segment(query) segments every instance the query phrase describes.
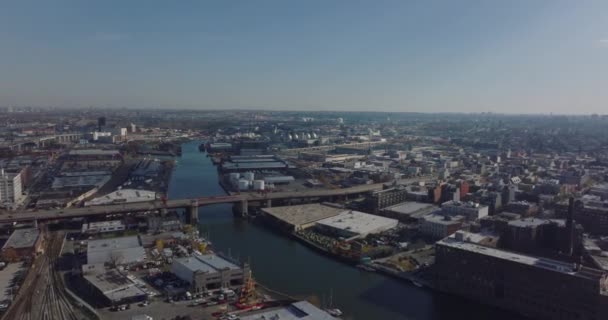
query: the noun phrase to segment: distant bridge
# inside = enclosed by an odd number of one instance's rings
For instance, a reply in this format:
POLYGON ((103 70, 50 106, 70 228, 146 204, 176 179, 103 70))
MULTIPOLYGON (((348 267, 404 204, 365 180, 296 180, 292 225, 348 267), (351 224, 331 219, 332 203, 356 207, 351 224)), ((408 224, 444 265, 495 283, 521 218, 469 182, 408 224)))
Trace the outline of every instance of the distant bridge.
POLYGON ((349 143, 345 144, 325 145, 308 147, 298 148, 284 149, 277 152, 281 154, 292 155, 296 155, 303 152, 308 152, 331 151, 337 148, 344 148, 363 149, 367 149, 373 146, 382 145, 386 144, 386 141, 369 141, 371 142, 349 143))

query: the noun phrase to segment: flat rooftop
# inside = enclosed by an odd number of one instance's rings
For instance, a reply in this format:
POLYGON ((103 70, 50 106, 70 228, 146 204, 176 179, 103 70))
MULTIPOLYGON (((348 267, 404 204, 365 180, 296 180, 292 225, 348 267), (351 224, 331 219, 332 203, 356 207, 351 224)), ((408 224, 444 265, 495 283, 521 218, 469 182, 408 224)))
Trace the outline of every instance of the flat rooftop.
POLYGON ((110 301, 119 301, 127 298, 147 295, 144 291, 138 287, 124 275, 119 272, 115 269, 107 269, 101 264, 82 265, 83 277, 105 295, 110 301))
POLYGON ((339 319, 332 316, 323 310, 318 308, 306 301, 299 301, 285 307, 271 309, 254 312, 248 315, 239 316, 241 320, 266 320, 270 319, 285 320, 334 320, 339 319))
POLYGON ((337 215, 345 211, 342 209, 316 203, 314 204, 308 204, 289 206, 266 208, 261 209, 263 212, 291 225, 298 226, 308 224, 337 215))
POLYGON ((173 261, 180 264, 187 269, 193 272, 198 271, 213 273, 223 270, 227 269, 232 270, 240 270, 241 268, 235 264, 221 257, 214 254, 210 254, 198 255, 196 254, 189 257, 179 258, 173 261))
POLYGON ((29 248, 33 247, 36 242, 38 238, 40 233, 38 229, 34 228, 27 228, 25 229, 17 229, 13 232, 4 245, 2 249, 9 248, 29 248))
POLYGON ((115 150, 90 149, 79 149, 75 150, 71 150, 69 153, 70 155, 83 156, 110 156, 119 155, 119 151, 115 150))
POLYGON ((438 207, 432 204, 427 203, 413 202, 405 202, 385 208, 384 210, 387 210, 401 214, 408 215, 415 218, 418 218, 427 213, 429 213, 438 209, 438 207))
POLYGON ((343 211, 343 212, 338 215, 334 216, 318 221, 317 224, 350 232, 351 233, 362 235, 366 235, 370 233, 378 232, 390 229, 396 227, 398 224, 398 220, 356 211, 343 211))
POLYGON ((579 273, 575 268, 574 264, 565 263, 563 262, 550 259, 531 256, 484 246, 468 242, 456 240, 454 235, 439 241, 436 244, 452 248, 480 254, 492 257, 499 259, 527 265, 552 271, 570 275, 588 277, 579 273))
POLYGON ((144 249, 141 245, 137 236, 130 236, 128 237, 123 237, 103 239, 93 240, 88 240, 87 251, 87 262, 90 264, 95 264, 107 262, 116 257, 119 263, 127 263, 144 260, 146 255, 144 249))

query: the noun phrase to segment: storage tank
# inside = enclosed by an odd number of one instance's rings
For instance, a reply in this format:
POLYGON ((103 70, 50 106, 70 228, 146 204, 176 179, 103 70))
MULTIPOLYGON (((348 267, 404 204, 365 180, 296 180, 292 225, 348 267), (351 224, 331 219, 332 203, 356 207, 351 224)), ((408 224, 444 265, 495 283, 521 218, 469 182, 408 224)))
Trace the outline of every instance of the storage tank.
POLYGON ((244 179, 240 179, 238 182, 238 189, 241 190, 248 190, 249 188, 250 183, 249 181, 244 179))
POLYGON ((240 177, 240 173, 230 173, 229 176, 231 181, 237 181, 240 177))
POLYGON ((263 180, 254 180, 253 183, 253 189, 256 190, 264 190, 265 188, 265 181, 263 180))
POLYGON ((243 174, 243 178, 248 181, 253 181, 255 176, 253 172, 246 172, 243 174))

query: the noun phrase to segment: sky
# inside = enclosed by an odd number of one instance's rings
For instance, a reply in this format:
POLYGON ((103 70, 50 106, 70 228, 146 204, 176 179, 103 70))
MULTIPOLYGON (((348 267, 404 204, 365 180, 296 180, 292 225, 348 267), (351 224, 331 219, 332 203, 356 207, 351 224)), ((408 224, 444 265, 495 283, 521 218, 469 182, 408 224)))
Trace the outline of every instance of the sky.
POLYGON ((238 109, 433 112, 563 113, 608 113, 608 0, 592 0, 419 0, 244 0, 114 1, 56 0, 52 1, 0 0, 0 106, 123 107, 145 108, 238 109))

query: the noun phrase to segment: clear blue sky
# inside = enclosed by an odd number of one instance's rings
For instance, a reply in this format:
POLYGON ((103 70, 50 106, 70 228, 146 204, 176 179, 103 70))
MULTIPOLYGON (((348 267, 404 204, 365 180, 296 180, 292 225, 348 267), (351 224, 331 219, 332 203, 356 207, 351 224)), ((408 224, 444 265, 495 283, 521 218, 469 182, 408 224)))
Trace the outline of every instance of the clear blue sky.
POLYGON ((255 108, 297 110, 352 110, 544 113, 608 113, 608 1, 478 0, 413 1, 265 0, 169 1, 0 0, 0 105, 83 106, 201 108, 255 108))

